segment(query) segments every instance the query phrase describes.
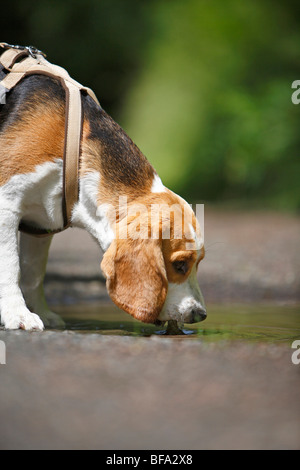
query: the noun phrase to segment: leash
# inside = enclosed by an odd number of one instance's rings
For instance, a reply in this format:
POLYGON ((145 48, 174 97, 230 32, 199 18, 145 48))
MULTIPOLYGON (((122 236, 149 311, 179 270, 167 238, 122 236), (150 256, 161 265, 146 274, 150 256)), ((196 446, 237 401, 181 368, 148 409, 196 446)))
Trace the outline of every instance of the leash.
POLYGON ((59 66, 52 64, 45 59, 46 55, 41 51, 32 46, 18 46, 5 43, 0 43, 0 48, 5 49, 0 58, 0 63, 8 73, 0 83, 0 97, 7 93, 13 88, 25 77, 30 75, 39 74, 45 75, 59 80, 65 90, 66 100, 65 139, 63 162, 63 186, 62 209, 64 221, 64 228, 52 231, 33 227, 21 222, 19 226, 19 230, 35 236, 48 236, 62 231, 70 226, 72 211, 74 204, 78 201, 79 191, 79 170, 80 148, 82 129, 82 108, 81 93, 85 91, 100 106, 98 99, 92 90, 83 86, 78 82, 72 79, 66 70, 59 66))

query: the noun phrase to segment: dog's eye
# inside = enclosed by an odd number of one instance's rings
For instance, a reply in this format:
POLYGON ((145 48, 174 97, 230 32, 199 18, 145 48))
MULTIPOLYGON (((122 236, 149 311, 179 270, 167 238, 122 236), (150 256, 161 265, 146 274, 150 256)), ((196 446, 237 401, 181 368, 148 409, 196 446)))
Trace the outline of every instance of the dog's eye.
POLYGON ((186 274, 186 273, 188 270, 188 263, 184 261, 175 261, 174 263, 173 261, 173 266, 176 272, 182 274, 186 274))

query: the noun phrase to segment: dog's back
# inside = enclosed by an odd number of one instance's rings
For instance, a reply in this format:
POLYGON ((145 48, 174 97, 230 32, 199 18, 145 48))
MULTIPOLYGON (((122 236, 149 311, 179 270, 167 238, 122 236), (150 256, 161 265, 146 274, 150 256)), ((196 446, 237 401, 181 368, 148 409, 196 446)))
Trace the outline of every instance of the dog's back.
MULTIPOLYGON (((22 173, 32 170, 35 165, 63 157, 65 114, 65 92, 61 84, 55 79, 42 75, 27 76, 13 89, 6 95, 6 103, 0 107, 0 185, 4 184, 15 172, 22 173)), ((117 192, 122 187, 127 189, 131 186, 142 187, 146 177, 153 178, 154 170, 146 158, 118 124, 86 94, 82 92, 82 101, 84 128, 83 147, 87 140, 91 140, 94 146, 98 146, 99 150, 97 154, 102 161, 96 163, 101 165, 103 171, 114 183, 117 192)), ((1 66, 0 71, 0 81, 6 74, 1 66)))

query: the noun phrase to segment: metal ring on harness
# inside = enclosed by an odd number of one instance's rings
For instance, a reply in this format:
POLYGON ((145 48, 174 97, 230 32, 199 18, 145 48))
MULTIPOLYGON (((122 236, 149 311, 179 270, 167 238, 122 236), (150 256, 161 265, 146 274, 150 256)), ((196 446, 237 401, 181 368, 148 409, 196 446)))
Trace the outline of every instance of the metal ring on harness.
POLYGON ((37 55, 41 55, 46 58, 46 54, 32 45, 28 46, 13 45, 7 44, 9 43, 2 42, 0 45, 3 49, 16 49, 22 51, 27 51, 30 56, 35 59, 37 58, 37 55))

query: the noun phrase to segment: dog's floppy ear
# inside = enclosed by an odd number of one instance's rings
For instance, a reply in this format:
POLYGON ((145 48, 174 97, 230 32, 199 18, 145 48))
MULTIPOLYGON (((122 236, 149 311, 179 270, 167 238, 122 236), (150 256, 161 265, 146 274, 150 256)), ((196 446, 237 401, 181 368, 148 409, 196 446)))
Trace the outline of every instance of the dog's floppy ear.
POLYGON ((101 267, 107 279, 106 283, 109 295, 116 305, 127 312, 140 321, 147 323, 154 323, 162 308, 166 297, 168 285, 164 261, 160 241, 151 239, 138 239, 134 240, 130 239, 118 239, 113 241, 104 255, 101 265, 101 267))

